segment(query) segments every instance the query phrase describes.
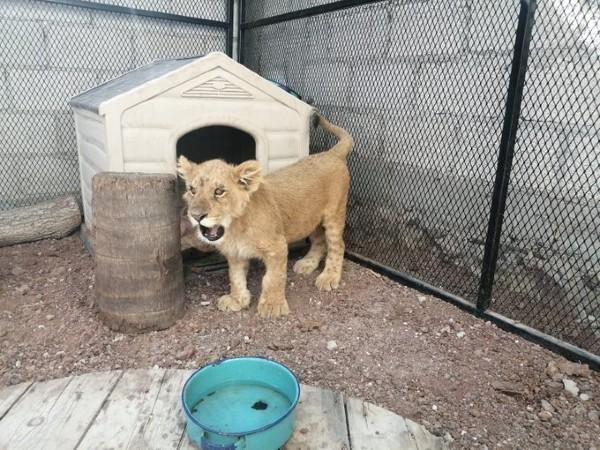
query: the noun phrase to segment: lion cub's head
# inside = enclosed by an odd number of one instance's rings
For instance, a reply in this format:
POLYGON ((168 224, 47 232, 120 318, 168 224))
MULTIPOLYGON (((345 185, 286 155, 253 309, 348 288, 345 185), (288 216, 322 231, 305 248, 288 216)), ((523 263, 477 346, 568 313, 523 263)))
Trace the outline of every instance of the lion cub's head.
POLYGON ((221 239, 232 221, 243 214, 251 196, 260 186, 263 180, 260 164, 254 160, 246 161, 236 166, 228 164, 221 160, 211 160, 198 164, 192 162, 183 156, 179 156, 177 170, 187 186, 183 198, 186 204, 188 214, 199 223, 201 234, 208 241, 215 243, 221 239))

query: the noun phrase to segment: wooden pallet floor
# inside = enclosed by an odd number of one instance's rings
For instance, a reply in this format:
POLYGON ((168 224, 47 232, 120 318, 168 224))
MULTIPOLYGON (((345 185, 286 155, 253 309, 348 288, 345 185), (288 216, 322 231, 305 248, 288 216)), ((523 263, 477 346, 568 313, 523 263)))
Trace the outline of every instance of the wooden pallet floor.
MULTIPOLYGON (((140 449, 195 449, 185 435, 185 422, 180 403, 180 391, 191 371, 171 369, 151 369, 101 372, 36 383, 25 383, 0 389, 0 450, 23 449, 61 449, 140 449)), ((374 405, 330 391, 302 385, 300 403, 297 410, 295 431, 285 450, 332 449, 424 450, 445 448, 442 439, 434 436, 418 424, 374 405)))

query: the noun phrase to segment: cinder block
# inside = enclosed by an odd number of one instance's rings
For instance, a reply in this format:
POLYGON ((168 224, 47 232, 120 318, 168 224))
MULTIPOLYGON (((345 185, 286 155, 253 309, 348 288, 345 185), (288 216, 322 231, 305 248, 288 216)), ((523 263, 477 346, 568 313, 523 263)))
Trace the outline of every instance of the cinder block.
POLYGON ((586 46, 591 50, 597 52, 600 44, 600 37, 598 33, 597 17, 595 23, 590 9, 586 10, 586 6, 580 2, 568 1, 538 1, 535 13, 535 20, 532 34, 531 49, 570 49, 577 46, 586 46))
POLYGON ((515 144, 515 152, 511 174, 511 184, 520 186, 529 189, 541 190, 560 195, 556 188, 559 183, 565 156, 571 151, 567 143, 567 135, 562 128, 552 123, 533 122, 521 121, 515 144))
POLYGON ((43 26, 40 22, 31 22, 12 20, 0 20, 0 36, 2 36, 3 45, 0 45, 0 64, 8 65, 29 66, 43 66, 47 64, 47 56, 44 39, 43 26))
POLYGON ((435 171, 439 173, 451 173, 454 153, 458 143, 458 130, 459 122, 456 118, 449 116, 438 116, 431 114, 410 114, 407 109, 405 114, 388 116, 384 131, 384 158, 388 161, 435 171))
POLYGON ((351 105, 360 108, 372 108, 396 110, 403 110, 413 99, 415 69, 413 65, 406 63, 376 63, 372 62, 365 65, 352 66, 352 81, 350 87, 350 97, 351 105))
POLYGON ((77 153, 77 144, 74 119, 72 112, 58 112, 53 115, 54 133, 56 137, 57 151, 67 152, 76 155, 77 153))
POLYGON ((201 56, 211 51, 224 50, 220 45, 224 41, 225 35, 208 27, 181 24, 176 27, 169 27, 156 32, 156 27, 145 28, 137 28, 134 41, 135 49, 134 65, 138 67, 160 59, 167 59, 196 56, 201 56))
POLYGON ((347 64, 341 63, 321 63, 307 66, 305 76, 305 87, 304 92, 306 96, 314 99, 317 104, 322 105, 331 105, 344 106, 348 105, 348 94, 349 68, 347 64))
POLYGON ((53 113, 41 112, 24 113, 7 111, 0 114, 0 134, 2 138, 0 151, 15 154, 50 154, 61 150, 55 123, 55 117, 53 113))
POLYGON ((88 25, 68 25, 52 26, 48 27, 48 48, 51 67, 74 69, 105 69, 109 67, 113 70, 124 70, 132 67, 133 53, 133 47, 131 33, 111 29, 107 27, 95 27, 88 25))
MULTIPOLYGON (((572 131, 569 135, 558 165, 557 170, 559 181, 566 198, 576 197, 590 201, 595 201, 598 206, 600 202, 600 128, 585 128, 572 131)), ((597 222, 594 227, 597 231, 599 225, 597 222)))
POLYGON ((522 117, 527 120, 536 121, 548 121, 579 126, 596 126, 600 118, 600 60, 585 53, 581 53, 574 56, 572 60, 566 57, 557 57, 552 54, 543 55, 538 53, 528 66, 522 106, 522 117))
POLYGON ((304 72, 309 51, 309 46, 307 36, 307 21, 296 21, 262 28, 257 35, 257 50, 254 56, 250 56, 250 59, 254 58, 256 68, 260 73, 276 75, 278 71, 284 70, 282 79, 276 79, 303 95, 305 82, 304 77, 304 72))
POLYGON ((4 0, 0 2, 0 18, 23 20, 28 20, 49 22, 72 23, 91 23, 91 10, 84 8, 73 7, 28 0, 4 0))
MULTIPOLYGON (((319 112, 323 114, 329 121, 347 130, 354 138, 355 144, 352 154, 368 157, 376 157, 381 154, 383 146, 383 138, 384 118, 381 112, 373 110, 363 110, 359 112, 351 112, 343 108, 332 106, 319 107, 319 112)), ((315 142, 320 150, 331 147, 337 140, 322 132, 318 127, 318 142, 315 142), (327 139, 323 139, 326 135, 327 139)))
POLYGON ((469 27, 468 38, 469 51, 474 52, 483 52, 492 51, 497 52, 510 51, 514 48, 519 12, 519 2, 510 2, 487 0, 472 0, 471 5, 472 19, 469 27))
POLYGON ((308 30, 305 37, 309 44, 308 58, 314 60, 355 60, 382 57, 386 49, 390 28, 386 10, 387 6, 383 3, 379 3, 366 7, 355 8, 330 14, 325 22, 321 16, 309 19, 308 30))
POLYGON ((34 155, 22 157, 19 162, 19 180, 21 192, 25 196, 47 195, 49 197, 65 193, 79 190, 79 181, 78 174, 79 172, 77 154, 68 153, 51 155, 34 155))
POLYGON ((449 62, 424 64, 419 73, 416 107, 423 110, 440 114, 455 114, 482 117, 503 117, 504 113, 510 72, 510 55, 494 56, 484 56, 464 56, 449 62))
POLYGON ((0 110, 8 109, 9 105, 9 101, 7 89, 7 79, 6 72, 0 68, 0 110))
POLYGON ((17 206, 19 200, 22 196, 20 179, 19 174, 19 168, 16 155, 4 153, 8 150, 2 145, 0 148, 0 210, 5 209, 9 209, 17 206))
POLYGON ((464 6, 465 1, 455 0, 446 0, 442 1, 422 2, 404 2, 392 9, 391 43, 389 57, 442 56, 454 55, 462 51, 464 47, 467 18, 467 10, 464 6))
POLYGON ((70 111, 67 102, 74 96, 96 85, 96 77, 93 72, 85 71, 49 70, 22 70, 18 69, 7 72, 11 91, 11 107, 21 110, 57 110, 70 111))
POLYGON ((460 123, 456 145, 451 151, 452 155, 451 170, 458 176, 474 179, 478 179, 489 183, 490 188, 493 184, 497 168, 498 155, 503 124, 502 119, 470 119, 464 118, 460 123))

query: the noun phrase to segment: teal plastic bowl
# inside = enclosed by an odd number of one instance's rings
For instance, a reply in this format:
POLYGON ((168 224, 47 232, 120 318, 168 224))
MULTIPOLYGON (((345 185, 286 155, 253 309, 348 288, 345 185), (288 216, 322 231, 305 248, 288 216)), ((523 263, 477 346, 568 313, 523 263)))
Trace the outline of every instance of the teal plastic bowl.
POLYGON ((300 397, 300 385, 292 371, 280 363, 262 357, 240 357, 221 360, 202 367, 190 376, 183 387, 182 396, 183 409, 187 420, 187 433, 189 438, 195 445, 204 450, 276 450, 283 446, 291 437, 294 426, 294 413, 300 397))

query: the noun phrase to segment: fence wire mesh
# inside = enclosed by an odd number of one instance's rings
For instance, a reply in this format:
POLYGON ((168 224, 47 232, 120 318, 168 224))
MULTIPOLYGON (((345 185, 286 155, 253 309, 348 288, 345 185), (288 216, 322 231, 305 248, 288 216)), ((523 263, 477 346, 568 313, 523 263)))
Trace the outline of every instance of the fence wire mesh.
MULTIPOLYGON (((477 298, 511 70, 520 5, 518 1, 501 2, 453 0, 368 2, 342 10, 255 27, 250 22, 299 9, 292 2, 245 0, 242 55, 244 64, 266 77, 289 86, 354 135, 357 144, 349 160, 352 182, 346 233, 347 249, 476 303, 477 298)), ((599 5, 593 1, 579 2, 541 1, 537 11, 516 146, 491 309, 598 354, 600 350, 599 209, 599 120, 600 77, 598 37, 599 5)), ((312 153, 330 147, 332 140, 316 130, 311 141, 312 153)))
MULTIPOLYGON (((133 15, 39 1, 19 0, 3 0, 0 6, 0 210, 31 204, 69 192, 79 192, 79 171, 73 118, 67 102, 76 94, 154 60, 201 55, 210 51, 226 49, 226 27, 222 27, 133 15)), ((160 12, 221 21, 226 21, 227 0, 165 2, 137 0, 106 1, 102 2, 146 10, 162 5, 160 12)))

